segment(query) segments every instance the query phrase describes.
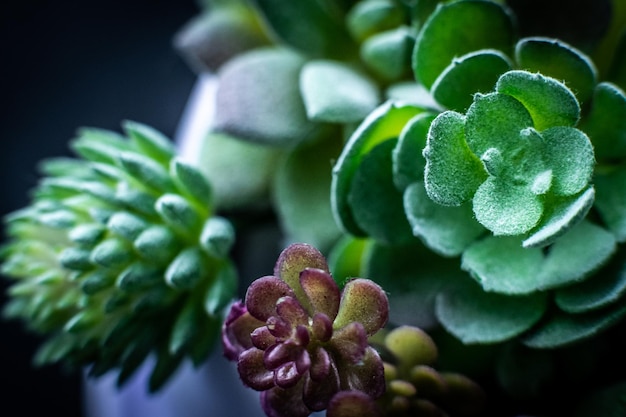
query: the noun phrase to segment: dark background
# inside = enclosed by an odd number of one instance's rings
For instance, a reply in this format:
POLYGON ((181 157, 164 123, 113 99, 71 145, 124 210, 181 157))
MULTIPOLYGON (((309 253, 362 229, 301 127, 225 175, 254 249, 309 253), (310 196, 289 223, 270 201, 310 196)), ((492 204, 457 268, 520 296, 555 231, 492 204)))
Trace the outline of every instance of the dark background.
MULTIPOLYGON (((28 204, 28 193, 39 179, 36 167, 37 161, 47 157, 70 155, 67 145, 78 127, 87 126, 119 130, 121 121, 129 119, 149 124, 171 137, 174 133, 186 101, 195 81, 195 76, 172 47, 172 36, 200 10, 193 0, 98 0, 86 1, 5 0, 0 5, 0 214, 5 215, 28 204)), ((0 320, 0 413, 4 416, 36 416, 42 413, 67 417, 82 416, 80 375, 66 373, 59 367, 32 368, 31 359, 40 342, 39 338, 26 332, 21 323, 0 320)), ((0 278, 0 305, 5 303, 8 280, 0 278)))

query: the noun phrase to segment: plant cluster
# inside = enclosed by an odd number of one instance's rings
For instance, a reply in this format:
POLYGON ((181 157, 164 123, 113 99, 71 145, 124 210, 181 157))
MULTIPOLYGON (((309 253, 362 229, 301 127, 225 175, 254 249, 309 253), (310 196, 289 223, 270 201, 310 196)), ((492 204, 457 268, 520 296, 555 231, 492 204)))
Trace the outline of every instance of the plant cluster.
POLYGON ((175 36, 176 47, 196 71, 215 73, 218 83, 215 118, 194 167, 178 162, 169 142, 146 126, 128 123, 126 140, 110 132, 85 130, 73 146, 81 159, 45 162, 43 180, 30 207, 9 217, 7 225, 13 240, 5 251, 4 272, 16 279, 7 313, 25 319, 35 330, 55 335, 39 354, 42 362, 61 360, 91 367, 94 376, 118 367, 122 383, 153 349, 159 354, 152 387, 156 389, 185 356, 199 363, 207 356, 221 329, 224 354, 235 363, 244 384, 260 392, 262 407, 269 416, 304 416, 326 409, 329 416, 500 415, 518 414, 596 416, 599 410, 622 415, 626 370, 617 365, 626 343, 623 334, 626 311, 626 192, 626 3, 619 0, 577 3, 564 20, 574 25, 542 25, 540 11, 553 3, 483 0, 314 0, 291 2, 272 0, 205 0, 202 13, 175 36), (286 245, 273 274, 252 282, 243 302, 230 303, 236 296, 236 271, 228 257, 235 231, 228 218, 264 211, 274 212, 286 245))

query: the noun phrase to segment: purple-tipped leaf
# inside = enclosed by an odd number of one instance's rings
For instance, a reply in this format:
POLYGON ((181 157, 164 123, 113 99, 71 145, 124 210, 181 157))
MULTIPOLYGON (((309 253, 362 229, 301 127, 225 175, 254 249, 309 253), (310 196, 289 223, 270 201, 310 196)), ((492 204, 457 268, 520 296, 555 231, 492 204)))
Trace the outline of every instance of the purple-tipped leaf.
POLYGON ((285 363, 279 367, 274 371, 274 381, 277 386, 284 389, 290 388, 296 385, 302 376, 302 373, 298 371, 296 364, 294 361, 285 363))
POLYGON ((239 374, 244 384, 255 390, 260 391, 268 390, 274 386, 274 373, 266 369, 264 362, 264 351, 254 348, 252 348, 240 353, 237 366, 239 374))
POLYGON ((350 363, 354 364, 359 362, 363 357, 368 346, 367 335, 362 324, 358 322, 353 322, 335 332, 331 342, 340 355, 350 363))
POLYGON ((295 326, 308 323, 309 315, 296 298, 289 296, 281 297, 276 304, 276 311, 278 315, 292 326, 295 327, 295 326))
POLYGON ((330 319, 323 313, 316 313, 313 318, 311 327, 312 335, 314 339, 320 342, 326 342, 332 338, 333 332, 332 323, 330 319))
POLYGON ((353 390, 347 391, 340 391, 332 398, 328 406, 327 413, 327 417, 382 417, 383 415, 380 409, 373 398, 362 392, 353 390))
POLYGON ((348 365, 343 367, 339 370, 343 378, 346 379, 349 389, 358 390, 363 392, 376 399, 383 394, 385 390, 384 367, 381 359, 376 350, 368 346, 364 356, 362 362, 354 365, 348 365))
POLYGON ((225 356, 230 360, 236 360, 243 351, 252 347, 251 333, 261 326, 265 324, 251 316, 247 311, 243 303, 239 302, 232 306, 228 316, 225 321, 222 330, 222 343, 225 356))
POLYGON ((318 381, 308 377, 304 382, 304 387, 303 400, 307 407, 314 411, 320 411, 326 409, 330 400, 340 389, 340 383, 339 374, 336 367, 331 366, 329 375, 325 379, 318 381))
POLYGON ((266 321, 270 317, 276 315, 276 303, 281 297, 294 295, 290 287, 283 281, 273 276, 267 276, 255 280, 249 287, 247 291, 245 300, 247 309, 252 316, 262 321, 266 321))
POLYGON ((340 305, 341 293, 339 288, 329 273, 320 269, 307 268, 300 273, 300 283, 302 288, 308 299, 313 311, 326 314, 332 321, 336 316, 340 305))
POLYGON ((362 324, 367 334, 371 335, 375 333, 387 323, 389 312, 389 306, 387 296, 380 286, 370 280, 359 278, 347 283, 343 291, 338 314, 333 324, 335 329, 341 328, 353 322, 358 322, 362 324))

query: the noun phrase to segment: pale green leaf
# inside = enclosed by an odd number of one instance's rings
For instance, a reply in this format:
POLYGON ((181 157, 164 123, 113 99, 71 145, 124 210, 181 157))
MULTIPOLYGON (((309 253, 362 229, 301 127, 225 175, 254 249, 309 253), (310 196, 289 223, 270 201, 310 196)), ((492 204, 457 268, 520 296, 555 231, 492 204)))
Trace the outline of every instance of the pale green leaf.
POLYGON ((399 190, 403 190, 411 184, 417 181, 423 182, 424 178, 424 171, 426 163, 422 153, 426 145, 428 131, 432 122, 436 116, 434 113, 426 112, 417 115, 407 123, 401 133, 397 144, 392 154, 394 183, 399 190))
POLYGON ((377 84, 365 74, 343 63, 326 60, 309 61, 302 69, 300 76, 300 88, 308 118, 314 121, 336 123, 345 123, 358 122, 365 118, 369 113, 377 107, 380 101, 380 95, 377 84))
POLYGON ((399 27, 382 32, 373 35, 363 42, 360 49, 361 58, 365 65, 376 75, 386 81, 393 81, 398 80, 410 73, 411 54, 414 44, 414 36, 411 28, 404 26, 399 27))

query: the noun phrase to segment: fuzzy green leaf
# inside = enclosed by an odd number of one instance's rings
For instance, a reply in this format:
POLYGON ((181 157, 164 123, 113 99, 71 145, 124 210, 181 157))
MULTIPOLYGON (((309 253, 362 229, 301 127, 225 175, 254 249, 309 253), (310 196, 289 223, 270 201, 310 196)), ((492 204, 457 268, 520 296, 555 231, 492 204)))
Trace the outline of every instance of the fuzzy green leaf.
POLYGON ((561 81, 574 92, 579 102, 583 103, 590 98, 597 81, 597 71, 591 59, 577 49, 554 38, 536 37, 522 38, 515 46, 515 57, 520 69, 539 73, 561 81))
POLYGON ((464 281, 464 285, 439 295, 436 301, 436 314, 441 323, 447 330, 466 344, 477 343, 493 343, 502 342, 513 338, 530 329, 543 315, 547 306, 547 297, 542 292, 523 296, 513 296, 484 292, 477 283, 468 278, 464 281))
POLYGON ((493 90, 500 75, 512 69, 512 64, 506 55, 496 50, 482 50, 469 53, 454 59, 451 64, 447 66, 434 82, 431 88, 433 96, 437 102, 449 109, 461 112, 465 111, 471 104, 475 93, 487 93, 493 90))
POLYGON ((558 195, 573 195, 586 188, 593 174, 595 163, 593 148, 589 138, 581 131, 575 128, 563 126, 546 129, 541 134, 545 141, 544 154, 546 165, 551 168, 553 177, 551 191, 558 195))
POLYGON ((618 305, 612 308, 576 315, 558 312, 551 317, 550 320, 544 323, 538 328, 523 338, 523 343, 529 347, 547 349, 561 347, 593 337, 619 321, 626 315, 626 305, 618 305))
POLYGON ((396 146, 392 154, 394 183, 398 189, 402 191, 411 184, 418 181, 422 182, 424 179, 424 171, 426 163, 422 153, 426 145, 428 131, 432 122, 436 116, 434 113, 424 112, 416 116, 409 121, 401 132, 396 146))
POLYGON ((393 183, 391 154, 397 142, 396 138, 384 142, 373 148, 368 154, 364 156, 355 174, 348 197, 348 202, 351 208, 355 220, 359 227, 376 240, 389 244, 400 244, 405 243, 413 239, 410 226, 404 213, 402 193, 396 189, 393 183))
POLYGON ((209 271, 204 256, 197 247, 191 247, 181 251, 169 265, 165 273, 166 282, 173 288, 181 290, 188 290, 194 288, 200 282, 208 276, 209 271))
POLYGON ((386 81, 392 81, 400 79, 408 73, 410 64, 411 54, 414 44, 414 37, 411 28, 404 26, 399 27, 375 34, 363 42, 360 49, 361 58, 365 65, 376 75, 386 81))
POLYGON ((78 131, 78 137, 70 143, 71 148, 79 155, 85 159, 91 161, 98 162, 110 165, 114 165, 120 153, 124 151, 131 151, 132 148, 129 142, 122 136, 115 132, 101 129, 87 128, 83 128, 78 131))
POLYGON ((147 192, 136 189, 126 182, 119 182, 115 191, 115 198, 118 204, 120 204, 129 209, 147 216, 153 216, 157 215, 155 208, 156 198, 155 196, 147 192))
POLYGON ((304 58, 291 50, 276 48, 261 48, 240 54, 225 64, 220 71, 219 86, 216 95, 215 131, 259 143, 280 146, 288 146, 318 137, 324 129, 318 124, 307 119, 298 84, 301 68, 305 62, 304 58))
POLYGON ((586 117, 582 120, 579 127, 588 135, 592 142, 598 159, 606 159, 621 158, 626 156, 626 93, 614 84, 606 82, 602 82, 597 85, 594 93, 590 111, 586 117))
POLYGON ((348 196, 354 176, 364 156, 374 147, 381 142, 398 137, 407 122, 414 116, 422 112, 421 108, 412 105, 398 104, 387 102, 376 109, 365 119, 351 136, 344 148, 332 171, 331 194, 331 204, 336 222, 343 230, 358 236, 364 236, 365 232, 361 229, 355 221, 348 200, 348 196))
POLYGON ((470 203, 455 207, 441 206, 430 199, 422 182, 415 182, 406 188, 404 195, 404 206, 406 214, 415 236, 420 237, 429 248, 444 256, 456 256, 461 254, 467 246, 479 237, 485 230, 479 223, 474 220, 470 203))
POLYGON ((525 233, 532 229, 540 221, 543 211, 543 204, 541 199, 531 191, 529 187, 511 184, 490 176, 478 189, 473 199, 473 208, 476 218, 483 226, 492 231, 496 235, 517 235, 525 233))
POLYGON ((273 198, 274 206, 278 213, 282 227, 287 236, 288 240, 294 241, 307 242, 322 250, 329 247, 338 237, 340 233, 339 229, 334 220, 329 200, 331 181, 330 161, 334 160, 341 151, 342 143, 333 135, 324 140, 309 144, 304 144, 294 149, 275 167, 275 174, 273 186, 273 198))
POLYGON ((523 104, 509 95, 497 93, 491 93, 484 95, 478 94, 474 97, 474 101, 466 113, 466 119, 465 132, 467 144, 474 154, 481 157, 491 148, 497 149, 506 160, 507 156, 515 154, 527 146, 525 141, 520 140, 520 133, 525 129, 533 126, 533 120, 530 114, 523 104))
POLYGON ((558 199, 551 201, 548 207, 544 211, 543 217, 537 226, 523 242, 523 247, 540 247, 553 243, 556 239, 564 234, 573 227, 585 217, 594 203, 595 192, 592 186, 578 195, 571 198, 558 199))
POLYGON ((123 123, 124 129, 131 141, 141 153, 160 163, 163 167, 167 165, 176 152, 175 147, 171 140, 155 129, 147 125, 131 121, 127 121, 123 123))
POLYGON ((457 206, 472 198, 478 187, 486 179, 486 173, 479 159, 468 148, 465 138, 465 117, 459 113, 448 111, 438 115, 431 124, 427 139, 427 144, 423 152, 426 162, 424 177, 426 190, 430 198, 439 204, 451 206, 457 206))
POLYGON ((378 106, 380 99, 377 85, 365 74, 343 63, 326 60, 318 60, 305 63, 300 75, 300 87, 308 118, 315 121, 334 123, 344 123, 359 122, 378 106))
POLYGON ((532 117, 535 128, 540 131, 557 126, 575 126, 580 117, 580 106, 574 94, 564 84, 557 80, 537 73, 531 73, 526 71, 514 70, 503 74, 499 79, 496 85, 496 90, 500 93, 509 95, 520 101, 529 112, 532 117))
POLYGON ((203 209, 210 210, 212 203, 212 192, 211 187, 207 180, 199 169, 178 159, 174 159, 170 164, 170 173, 180 192, 196 201, 203 209))
POLYGON ((513 295, 520 295, 529 294, 539 289, 540 285, 538 278, 543 262, 543 256, 540 249, 526 249, 522 247, 518 238, 504 237, 488 237, 473 244, 462 255, 462 268, 468 271, 479 283, 485 291, 513 295))
POLYGON ((605 307, 621 299, 626 292, 626 272, 623 261, 616 259, 622 257, 614 257, 616 261, 588 279, 578 284, 572 285, 557 291, 555 297, 555 301, 559 308, 568 313, 580 313, 605 307))
POLYGON ((454 59, 467 53, 483 49, 497 49, 508 55, 513 44, 514 32, 514 25, 511 16, 506 8, 494 2, 478 0, 471 0, 440 4, 425 23, 418 36, 413 57, 413 69, 417 79, 429 89, 437 78, 454 59))
POLYGON ((626 169, 617 169, 611 172, 599 174, 595 176, 596 202, 595 206, 607 227, 615 236, 618 241, 622 242, 626 241, 626 193, 623 192, 626 188, 626 169))
POLYGON ((106 228, 99 224, 91 223, 87 224, 82 224, 78 225, 69 232, 68 236, 72 242, 84 247, 93 247, 105 236, 106 228))
POLYGON ((226 218, 215 216, 208 219, 204 225, 200 237, 200 245, 212 256, 220 258, 227 256, 235 241, 235 231, 233 226, 226 218))
POLYGON ((582 221, 554 243, 551 248, 539 277, 543 289, 549 289, 582 280, 606 262, 614 252, 616 248, 616 241, 612 234, 598 226, 586 221, 582 221))

